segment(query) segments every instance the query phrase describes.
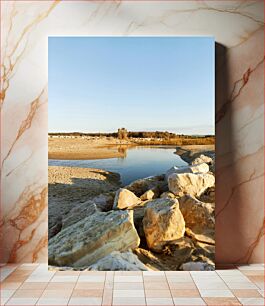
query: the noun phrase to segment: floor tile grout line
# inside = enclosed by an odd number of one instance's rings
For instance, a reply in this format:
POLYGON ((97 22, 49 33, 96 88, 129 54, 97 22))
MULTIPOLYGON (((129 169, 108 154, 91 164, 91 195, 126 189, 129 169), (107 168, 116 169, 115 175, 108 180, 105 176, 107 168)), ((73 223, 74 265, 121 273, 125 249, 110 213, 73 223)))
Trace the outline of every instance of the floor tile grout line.
MULTIPOLYGON (((221 279, 225 282, 227 281, 222 277, 228 276, 228 277, 233 275, 223 275, 223 276, 217 272, 217 273, 221 279)), ((252 281, 248 279, 248 277, 244 275, 241 271, 237 269, 237 271, 241 273, 242 275, 239 276, 242 277, 243 275, 243 279, 245 276, 245 279, 246 277, 249 282, 253 282, 252 281)), ((237 276, 239 275, 235 275, 235 277, 237 276)))
MULTIPOLYGON (((112 282, 111 297, 111 306, 113 303, 113 299, 114 283, 114 279, 115 273, 113 270, 112 278, 112 282)), ((106 281, 107 277, 107 272, 109 271, 105 271, 105 279, 104 283, 103 292, 101 303, 101 305, 103 305, 103 301, 105 290, 106 281)))
MULTIPOLYGON (((5 301, 4 305, 6 305, 9 300, 10 300, 17 290, 18 289, 14 290, 14 291, 10 297, 6 299, 8 300, 6 301, 5 301)), ((1 293, 0 296, 1 298, 1 293)))
POLYGON ((172 294, 170 285, 169 284, 167 274, 164 272, 168 286, 170 294, 173 304, 174 306, 175 304, 174 299, 172 294))
POLYGON ((74 287, 73 286, 72 291, 67 303, 68 306, 69 304, 71 299, 74 291, 75 290, 78 283, 79 278, 80 278, 82 270, 78 275, 77 279, 76 279, 74 287))
MULTIPOLYGON (((33 290, 31 289, 20 289, 26 281, 22 282, 21 284, 15 291, 12 295, 12 296, 19 290, 33 290)), ((46 282, 46 285, 44 289, 39 289, 42 290, 41 296, 39 298, 38 297, 36 302, 35 305, 36 305, 47 287, 49 283, 50 282, 46 282)), ((37 264, 35 268, 31 271, 30 275, 28 276, 26 280, 36 271, 39 266, 40 268, 40 264, 37 264)), ((10 299, 8 299, 5 304, 7 304, 9 300, 10 299)))
POLYGON ((143 285, 144 291, 145 305, 147 305, 147 299, 146 294, 145 283, 144 279, 144 275, 142 272, 143 285))
POLYGON ((73 288, 73 292, 75 290, 78 283, 79 279, 81 275, 81 273, 80 273, 77 278, 77 279, 73 288))
MULTIPOLYGON (((250 280, 247 281, 249 282, 245 282, 253 285, 257 288, 252 288, 250 289, 256 290, 260 289, 258 285, 254 282, 250 280)), ((229 288, 229 287, 228 285, 226 280, 222 279, 223 281, 228 287, 230 291, 233 290, 245 290, 243 289, 245 288, 241 288, 235 289, 229 288)), ((242 283, 239 281, 233 282, 229 282, 228 280, 228 283, 242 283)), ((248 290, 248 289, 244 289, 246 290, 248 290)))
POLYGON ((147 305, 147 300, 146 293, 145 282, 144 275, 142 272, 143 285, 144 291, 145 305, 147 305))
MULTIPOLYGON (((215 270, 214 272, 220 279, 225 285, 226 288, 231 292, 230 288, 229 288, 224 280, 220 278, 220 277, 216 272, 215 270)), ((200 290, 196 283, 196 282, 192 274, 193 273, 190 273, 193 280, 195 284, 195 285, 197 288, 200 294, 201 297, 201 295, 200 290)), ((212 289, 215 290, 221 290, 219 289, 212 289)), ((212 290, 210 289, 205 289, 208 290, 212 290)), ((222 289, 225 290, 226 290, 226 289, 222 289)))
MULTIPOLYGON (((104 279, 104 283, 103 290, 101 297, 101 306, 103 305, 103 300, 105 289, 107 275, 107 271, 104 271, 104 275, 105 275, 104 279)), ((112 290, 113 292, 113 289, 112 290)), ((112 305, 112 302, 111 303, 112 305)))
MULTIPOLYGON (((14 290, 14 291, 10 297, 5 301, 5 305, 11 299, 18 290, 32 290, 30 289, 21 289, 23 285, 24 284, 25 284, 27 279, 32 275, 37 268, 38 266, 35 269, 31 270, 29 276, 23 281, 20 284, 17 289, 6 289, 9 290, 14 290)), ((171 288, 170 289, 169 283, 170 277, 168 278, 166 273, 163 270, 163 274, 161 274, 162 278, 166 278, 165 284, 166 282, 169 288, 171 299, 174 301, 171 288)), ((214 275, 218 279, 222 281, 222 283, 225 283, 225 287, 227 287, 227 285, 225 279, 223 279, 222 274, 219 274, 218 271, 214 271, 214 275)), ((46 290, 49 284, 52 284, 51 280, 56 276, 56 272, 50 279, 50 280, 45 282, 45 287, 41 288, 42 294, 46 290)), ((228 286, 228 290, 228 291, 232 293, 233 297, 236 299, 241 306, 242 304, 239 299, 233 292, 233 290, 238 290, 236 289, 230 289, 228 286)), ((200 293, 200 292, 200 290, 197 285, 195 281, 195 277, 193 277, 192 273, 189 272, 189 276, 191 277, 192 282, 200 293)), ((107 272, 105 272, 104 275, 104 285, 103 294, 106 289, 105 287, 107 279, 107 272)), ((77 279, 74 284, 74 288, 76 288, 77 283, 79 279, 82 274, 80 273, 79 272, 77 279)), ((144 273, 141 273, 141 277, 143 285, 145 285, 144 277, 144 273)), ((67 298, 68 302, 67 303, 68 305, 73 293, 73 290, 75 289, 71 289, 71 294, 69 298, 67 298)), ((145 303, 147 304, 146 288, 144 287, 145 303)), ((111 292, 113 298, 114 284, 114 280, 112 283, 112 287, 111 292)), ((257 284, 256 287, 256 288, 251 290, 259 291, 263 291, 261 290, 257 284)), ((207 305, 206 299, 207 301, 207 297, 203 297, 202 298, 201 293, 200 296, 204 302, 206 302, 207 305)), ((13 270, 10 274, 10 275, 16 271, 19 267, 20 266, 16 266, 15 270, 13 270)), ((35 304, 38 304, 39 300, 40 300, 41 296, 37 298, 35 304)), ((250 279, 249 278, 249 282, 253 284, 256 284, 255 282, 250 279)), ((221 290, 221 289, 216 288, 218 289, 207 289, 210 290, 221 290)), ((102 295, 101 304, 102 305, 103 303, 103 297, 102 295)), ((112 280, 114 277, 115 273, 112 274, 112 280)), ((264 300, 264 297, 259 297, 259 298, 264 300)), ((240 270, 239 272, 245 276, 240 270)), ((233 269, 238 271, 238 269, 237 268, 233 269)), ((223 290, 227 290, 227 289, 223 289, 223 290)), ((195 273, 194 276, 196 275, 195 273)))
MULTIPOLYGON (((146 290, 145 285, 146 281, 144 279, 144 274, 142 273, 143 282, 144 290, 145 304, 148 305, 147 301, 146 290)), ((166 280, 166 282, 168 286, 168 291, 169 289, 170 295, 174 306, 174 301, 173 301, 169 285, 169 283, 168 283, 165 271, 161 271, 164 273, 162 278, 165 278, 166 280)), ((158 276, 160 277, 160 275, 155 275, 158 276)), ((163 288, 162 290, 164 290, 163 288)))
POLYGON ((237 296, 235 296, 236 300, 240 303, 241 306, 242 304, 237 296))
POLYGON ((105 274, 104 283, 103 289, 101 302, 101 306, 103 305, 103 300, 105 291, 105 287, 107 275, 107 271, 104 271, 105 274))
POLYGON ((113 305, 113 299, 114 293, 113 295, 115 280, 114 281, 115 273, 113 273, 112 281, 112 285, 111 300, 111 305, 113 305))
MULTIPOLYGON (((223 279, 219 273, 215 271, 216 273, 222 280, 228 288, 228 289, 233 295, 235 299, 236 297, 236 300, 240 303, 238 304, 243 305, 240 301, 238 297, 234 295, 235 294, 231 291, 233 290, 229 288, 226 283, 224 279, 223 281, 223 279)), ((240 270, 236 267, 234 268, 238 271, 240 270)), ((205 302, 207 304, 206 300, 202 297, 202 298, 205 302)), ((240 272, 242 273, 241 270, 240 272)))
MULTIPOLYGON (((4 304, 4 305, 8 305, 7 304, 12 297, 13 299, 14 294, 19 290, 25 290, 23 289, 20 289, 26 281, 24 281, 23 281, 18 288, 14 289, 14 291, 11 296, 10 296, 4 304)), ((29 276, 31 276, 31 275, 40 265, 41 264, 37 264, 36 266, 31 272, 29 276)), ((21 267, 21 265, 18 265, 10 274, 10 275, 15 272, 18 267, 21 267)), ((31 289, 25 289, 26 290, 33 290, 31 289)), ((48 286, 48 282, 46 286, 45 288, 48 286)), ((43 292, 45 289, 43 289, 42 294, 43 292)), ((26 280, 29 278, 27 276, 27 279, 26 280)), ((36 301, 35 306, 37 303, 36 301)), ((8 274, 7 278, 9 276, 8 274)))
MULTIPOLYGON (((13 270, 0 282, 3 282, 10 276, 14 273, 15 273, 18 268, 22 266, 21 265, 17 265, 14 269, 15 270, 13 270)), ((25 281, 21 282, 23 285, 24 282, 25 281)), ((0 270, 1 271, 2 268, 2 266, 0 270)), ((1 276, 1 272, 0 273, 0 277, 1 276)), ((26 279, 29 277, 28 275, 26 279)), ((32 271, 30 274, 31 276, 32 271)), ((36 270, 36 269, 37 268, 33 269, 36 270)))
POLYGON ((71 295, 68 297, 67 301, 67 305, 69 305, 70 300, 72 296, 72 294, 74 289, 72 289, 71 295))
POLYGON ((145 290, 145 286, 144 275, 142 271, 141 275, 143 284, 144 291, 144 295, 145 305, 147 305, 147 300, 145 290))
MULTIPOLYGON (((205 298, 201 297, 205 303, 207 305, 211 305, 213 304, 208 304, 206 300, 205 301, 206 297, 205 298)), ((235 297, 239 304, 240 305, 244 305, 237 299, 239 298, 235 297)), ((219 306, 217 304, 214 306, 219 306)), ((216 298, 218 297, 213 297, 216 298)), ((226 304, 221 304, 224 305, 226 304)), ((253 304, 252 306, 254 306, 253 304)), ((231 296, 231 298, 232 298, 232 297, 231 296)), ((232 304, 231 303, 231 305, 232 305, 232 304)))

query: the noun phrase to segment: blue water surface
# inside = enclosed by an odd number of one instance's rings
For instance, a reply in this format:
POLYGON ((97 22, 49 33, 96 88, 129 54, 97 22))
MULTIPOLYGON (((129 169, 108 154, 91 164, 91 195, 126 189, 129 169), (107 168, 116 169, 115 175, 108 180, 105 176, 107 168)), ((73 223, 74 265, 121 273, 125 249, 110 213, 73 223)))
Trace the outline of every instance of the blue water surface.
POLYGON ((137 179, 164 173, 173 166, 182 166, 188 164, 177 155, 175 153, 175 147, 134 147, 127 149, 126 156, 122 158, 96 159, 92 160, 61 160, 49 159, 49 166, 67 166, 87 168, 96 168, 118 173, 120 174, 122 184, 126 185, 137 179))

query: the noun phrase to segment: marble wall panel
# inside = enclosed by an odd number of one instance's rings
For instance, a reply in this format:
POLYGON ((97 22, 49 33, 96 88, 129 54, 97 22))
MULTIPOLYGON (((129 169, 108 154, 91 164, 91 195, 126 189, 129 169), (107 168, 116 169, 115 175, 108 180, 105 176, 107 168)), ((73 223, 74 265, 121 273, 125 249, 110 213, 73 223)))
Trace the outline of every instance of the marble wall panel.
POLYGON ((241 1, 1 1, 1 240, 1 262, 47 262, 47 115, 48 99, 47 88, 48 36, 61 35, 65 36, 118 35, 123 36, 148 35, 207 35, 214 36, 216 40, 216 108, 217 161, 216 236, 216 261, 220 263, 263 262, 264 257, 264 225, 264 166, 263 162, 264 150, 263 126, 264 122, 263 88, 264 78, 264 16, 263 1, 241 1))

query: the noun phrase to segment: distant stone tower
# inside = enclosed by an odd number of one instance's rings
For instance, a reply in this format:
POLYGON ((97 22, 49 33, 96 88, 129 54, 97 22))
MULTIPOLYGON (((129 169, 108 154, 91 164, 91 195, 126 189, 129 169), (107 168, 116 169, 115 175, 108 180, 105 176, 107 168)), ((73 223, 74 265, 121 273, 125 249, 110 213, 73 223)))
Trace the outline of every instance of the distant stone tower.
POLYGON ((124 128, 119 128, 118 131, 118 139, 127 139, 128 133, 128 131, 124 128))

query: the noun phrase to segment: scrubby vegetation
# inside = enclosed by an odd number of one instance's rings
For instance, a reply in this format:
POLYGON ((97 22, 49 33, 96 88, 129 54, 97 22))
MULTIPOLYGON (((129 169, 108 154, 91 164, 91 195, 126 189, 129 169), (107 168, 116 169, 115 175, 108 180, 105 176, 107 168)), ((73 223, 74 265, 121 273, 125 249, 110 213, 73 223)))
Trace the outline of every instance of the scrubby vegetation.
POLYGON ((117 138, 121 140, 127 140, 137 144, 146 145, 179 145, 177 146, 186 145, 206 145, 215 144, 215 136, 211 135, 191 135, 177 134, 165 131, 156 131, 152 132, 146 131, 128 131, 124 128, 120 128, 117 132, 109 133, 83 133, 79 132, 61 133, 49 133, 49 136, 69 137, 112 137, 117 138))
POLYGON ((179 137, 168 139, 156 139, 154 138, 148 141, 144 140, 145 139, 137 140, 136 141, 137 143, 143 145, 174 145, 178 146, 191 145, 214 145, 215 143, 215 137, 213 136, 206 136, 204 137, 179 137))
POLYGON ((118 132, 117 135, 118 139, 127 139, 128 137, 128 131, 124 128, 120 128, 119 130, 118 128, 118 132))

